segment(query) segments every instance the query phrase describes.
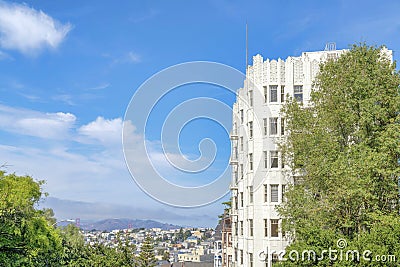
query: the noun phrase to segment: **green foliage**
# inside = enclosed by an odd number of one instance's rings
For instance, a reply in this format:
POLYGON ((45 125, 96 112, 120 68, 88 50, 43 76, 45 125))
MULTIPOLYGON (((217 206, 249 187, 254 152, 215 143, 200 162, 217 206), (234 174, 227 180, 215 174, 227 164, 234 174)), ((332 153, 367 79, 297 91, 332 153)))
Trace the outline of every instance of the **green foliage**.
MULTIPOLYGON (((84 261, 85 266, 96 266, 109 267, 120 266, 124 267, 135 266, 135 262, 132 254, 125 254, 125 252, 121 251, 119 246, 116 250, 116 248, 112 248, 101 244, 97 244, 93 246, 86 246, 86 250, 87 248, 89 257, 84 261)), ((83 266, 81 265, 69 265, 72 266, 83 266)))
POLYGON ((178 241, 183 242, 185 238, 184 235, 183 228, 181 227, 178 233, 175 233, 175 240, 178 241))
POLYGON ((192 236, 192 234, 190 230, 186 230, 184 234, 184 239, 185 241, 188 237, 192 236))
POLYGON ((34 209, 42 195, 41 186, 44 182, 35 182, 30 176, 18 176, 14 174, 7 175, 0 171, 0 266, 57 266, 62 254, 61 239, 58 233, 50 224, 46 216, 49 215, 49 211, 41 211, 34 209))
POLYGON ((55 267, 59 266, 84 267, 100 266, 104 267, 125 266, 135 266, 135 254, 136 248, 127 241, 123 242, 120 239, 116 249, 102 245, 89 246, 85 244, 83 237, 78 228, 73 225, 69 225, 60 231, 54 228, 55 221, 53 211, 49 209, 41 210, 37 210, 35 207, 43 195, 41 188, 43 182, 37 182, 28 176, 18 176, 14 174, 7 175, 0 171, 0 266, 22 267, 35 267, 48 266, 55 267))
POLYGON ((77 227, 71 224, 62 230, 64 249, 63 266, 69 266, 73 267, 84 266, 102 266, 106 267, 123 266, 127 267, 130 266, 135 266, 135 256, 136 246, 129 244, 127 239, 124 243, 121 239, 119 235, 116 249, 102 244, 98 244, 91 246, 84 243, 83 235, 82 235, 77 227))
MULTIPOLYGON (((283 110, 287 123, 288 135, 280 146, 286 162, 291 162, 292 174, 300 181, 298 185, 290 187, 285 195, 286 201, 278 209, 285 222, 284 226, 285 230, 295 234, 294 243, 287 249, 326 249, 329 244, 334 247, 338 238, 346 238, 350 247, 363 248, 373 247, 373 253, 384 252, 399 252, 398 233, 390 232, 399 229, 393 222, 399 222, 400 132, 400 77, 393 64, 383 55, 382 49, 361 44, 352 48, 336 60, 329 60, 321 66, 320 72, 316 79, 315 86, 319 90, 313 90, 310 105, 306 108, 292 99, 288 101, 283 110)), ((299 262, 291 263, 286 261, 285 266, 346 266, 347 263, 327 262, 309 263, 299 262)), ((360 266, 385 266, 374 263, 360 263, 360 266)))
POLYGON ((163 260, 169 261, 170 257, 170 254, 168 250, 164 250, 163 254, 162 259, 163 260))
POLYGON ((147 235, 141 247, 141 251, 137 259, 138 266, 141 267, 152 267, 156 266, 156 261, 157 263, 155 256, 153 242, 151 235, 147 235))
POLYGON ((90 257, 89 248, 85 246, 83 236, 75 225, 69 224, 61 230, 61 234, 63 239, 63 253, 62 264, 68 266, 85 266, 85 262, 90 257))
POLYGON ((222 203, 224 206, 224 213, 219 215, 218 214, 219 222, 227 216, 229 216, 230 210, 231 212, 232 203, 232 199, 231 199, 228 201, 222 202, 222 203))

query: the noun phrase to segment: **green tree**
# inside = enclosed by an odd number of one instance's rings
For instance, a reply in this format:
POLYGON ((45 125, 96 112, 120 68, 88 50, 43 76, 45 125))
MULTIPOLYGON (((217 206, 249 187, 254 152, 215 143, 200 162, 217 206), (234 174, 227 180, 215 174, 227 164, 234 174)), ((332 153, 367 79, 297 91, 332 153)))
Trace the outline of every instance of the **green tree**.
POLYGON ((50 218, 51 212, 47 210, 42 211, 35 208, 43 194, 41 187, 44 182, 37 182, 28 176, 18 176, 14 174, 5 175, 5 172, 0 171, 0 266, 58 266, 62 253, 62 249, 61 238, 58 232, 52 227, 51 222, 54 220, 50 218))
POLYGON ((91 256, 90 248, 85 245, 84 238, 82 234, 80 233, 79 228, 72 224, 69 224, 61 230, 61 234, 63 239, 63 253, 62 264, 66 266, 88 266, 88 260, 91 256))
POLYGON ((156 266, 156 261, 157 263, 155 256, 153 242, 151 235, 147 235, 141 247, 141 251, 137 259, 138 266, 141 267, 152 267, 156 266))
POLYGON ((178 233, 175 233, 175 241, 179 242, 183 242, 185 238, 183 228, 181 227, 178 233))
POLYGON ((219 221, 220 221, 226 217, 231 215, 230 214, 232 206, 232 200, 230 199, 229 201, 223 202, 222 203, 224 206, 224 213, 219 215, 218 214, 219 221))
POLYGON ((190 230, 186 230, 183 235, 183 240, 185 240, 189 237, 193 235, 192 234, 190 230))
POLYGON ((119 240, 117 247, 113 248, 99 244, 92 246, 86 245, 82 234, 76 226, 70 225, 62 229, 54 227, 55 221, 53 211, 49 209, 39 210, 36 207, 43 194, 42 189, 43 181, 36 182, 30 176, 18 176, 14 174, 7 175, 0 170, 0 266, 47 267, 67 266, 74 267, 90 267, 94 266, 111 267, 117 266, 128 267, 135 266, 135 257, 136 247, 127 241, 119 240))
POLYGON ((117 251, 119 258, 119 265, 117 266, 135 266, 136 262, 136 247, 135 245, 130 243, 128 239, 126 239, 123 242, 119 236, 118 248, 117 246, 117 251))
POLYGON ((79 230, 75 225, 70 224, 62 230, 64 249, 63 266, 78 267, 95 266, 112 267, 116 266, 127 267, 135 266, 135 255, 136 249, 135 245, 129 243, 129 240, 123 240, 120 234, 117 235, 118 241, 116 247, 111 247, 101 244, 97 244, 93 245, 85 244, 82 233, 79 230))
POLYGON ((170 257, 170 254, 168 249, 166 250, 164 250, 162 258, 164 260, 169 261, 170 257))
MULTIPOLYGON (((285 222, 283 226, 285 230, 290 232, 294 241, 286 250, 314 249, 317 253, 330 247, 336 248, 336 241, 340 238, 347 240, 348 248, 363 250, 369 248, 375 254, 382 253, 400 255, 398 232, 399 225, 400 129, 400 77, 393 64, 387 58, 384 47, 375 48, 362 44, 353 47, 336 60, 329 60, 320 66, 320 74, 316 77, 315 86, 316 90, 312 91, 310 104, 306 107, 294 100, 288 101, 283 110, 287 122, 288 134, 280 145, 285 161, 290 163, 295 183, 285 195, 286 200, 278 209, 285 222)), ((385 266, 386 263, 374 262, 332 262, 326 259, 318 262, 284 262, 284 266, 355 266, 385 266)))

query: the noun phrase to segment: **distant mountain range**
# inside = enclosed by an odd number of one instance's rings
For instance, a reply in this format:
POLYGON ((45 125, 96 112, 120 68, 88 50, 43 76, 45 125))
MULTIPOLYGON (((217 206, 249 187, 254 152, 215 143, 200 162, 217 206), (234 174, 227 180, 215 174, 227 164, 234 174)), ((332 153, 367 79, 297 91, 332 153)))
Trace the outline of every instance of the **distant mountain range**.
POLYGON ((93 229, 101 231, 110 231, 118 229, 127 229, 128 227, 135 228, 143 228, 147 229, 154 228, 160 228, 163 230, 179 229, 181 226, 158 222, 153 220, 128 219, 127 219, 124 218, 120 219, 106 219, 94 222, 80 222, 80 228, 84 230, 93 230, 93 229))

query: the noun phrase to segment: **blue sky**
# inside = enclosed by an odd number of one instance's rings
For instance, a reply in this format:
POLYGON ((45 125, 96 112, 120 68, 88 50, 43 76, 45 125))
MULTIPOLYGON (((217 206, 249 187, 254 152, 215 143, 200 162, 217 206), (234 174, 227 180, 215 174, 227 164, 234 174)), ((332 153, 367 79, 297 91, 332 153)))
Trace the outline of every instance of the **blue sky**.
MULTIPOLYGON (((47 205, 53 207, 59 219, 79 217, 83 220, 116 217, 145 218, 188 225, 214 226, 223 208, 219 202, 200 208, 185 209, 169 207, 154 200, 141 191, 132 180, 123 160, 121 141, 121 127, 125 111, 134 92, 148 78, 165 68, 179 63, 198 60, 219 62, 244 71, 245 61, 245 25, 247 20, 249 31, 249 58, 258 53, 269 58, 282 58, 299 55, 303 51, 323 50, 326 42, 336 42, 337 48, 347 48, 351 44, 365 41, 369 44, 385 44, 394 51, 394 60, 398 59, 397 51, 400 46, 400 3, 396 1, 385 1, 379 4, 375 1, 260 1, 123 1, 117 3, 109 1, 61 1, 0 1, 0 163, 7 164, 6 171, 29 175, 47 181, 45 189, 50 195, 47 205)), ((227 164, 229 152, 229 141, 224 131, 204 120, 193 121, 182 132, 181 140, 182 151, 187 155, 199 155, 197 144, 204 137, 214 138, 220 153, 212 171, 216 173, 227 164)), ((209 86, 195 85, 167 95, 159 105, 159 111, 153 114, 149 128, 149 140, 156 143, 160 137, 159 130, 167 112, 184 100, 200 96, 214 97, 232 106, 234 99, 231 95, 209 86)), ((174 182, 183 184, 191 178, 177 176, 174 182)), ((199 178, 207 182, 213 179, 212 175, 199 178)))

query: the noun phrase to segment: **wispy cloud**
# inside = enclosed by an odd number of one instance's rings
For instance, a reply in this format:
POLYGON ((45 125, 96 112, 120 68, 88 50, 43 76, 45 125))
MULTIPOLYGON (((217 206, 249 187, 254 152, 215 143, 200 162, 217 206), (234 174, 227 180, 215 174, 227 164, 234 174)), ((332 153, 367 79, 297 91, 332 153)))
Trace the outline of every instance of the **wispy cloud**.
POLYGON ((117 65, 120 64, 125 64, 129 63, 132 64, 136 64, 142 62, 142 56, 139 54, 133 51, 129 51, 119 56, 118 56, 107 53, 103 53, 102 56, 111 60, 111 66, 117 65))
POLYGON ((19 109, 6 106, 0 104, 0 128, 10 132, 31 136, 49 139, 62 139, 66 137, 69 131, 74 125, 76 118, 74 114, 61 112, 53 113, 44 113, 32 111, 31 110, 19 109))
POLYGON ((75 103, 72 98, 74 98, 71 95, 67 94, 58 94, 60 95, 56 95, 51 98, 56 101, 60 101, 68 105, 73 106, 75 105, 75 103))
MULTIPOLYGON (((44 190, 52 196, 64 199, 77 200, 83 203, 69 203, 67 206, 65 201, 59 205, 53 205, 59 218, 74 216, 84 219, 93 218, 125 217, 161 219, 174 218, 178 221, 187 220, 187 224, 200 225, 212 225, 220 208, 217 204, 213 216, 207 217, 210 212, 209 208, 193 210, 183 210, 165 206, 150 198, 135 185, 126 167, 122 149, 121 134, 123 122, 122 118, 109 119, 99 116, 94 120, 82 125, 78 125, 79 120, 74 114, 62 112, 48 113, 0 105, 0 136, 10 133, 24 135, 24 142, 19 144, 17 139, 13 139, 13 143, 4 143, 0 137, 0 164, 6 163, 8 171, 23 175, 27 174, 37 179, 45 179, 46 183, 44 190), (164 213, 156 209, 163 209, 164 213)), ((160 149, 158 141, 146 141, 148 148, 147 152, 139 149, 139 142, 143 142, 142 136, 131 123, 127 123, 125 132, 128 136, 130 150, 133 156, 145 162, 148 155, 161 172, 170 174, 172 168, 160 149)), ((142 164, 138 164, 136 173, 146 179, 152 179, 147 169, 142 164)), ((169 158, 180 160, 182 155, 168 154, 169 158)), ((181 180, 177 178, 176 183, 180 184, 181 180)))
POLYGON ((87 90, 102 90, 107 88, 110 87, 111 84, 109 83, 102 83, 98 85, 93 87, 88 88, 87 90))
POLYGON ((2 51, 0 51, 0 60, 13 60, 14 58, 8 54, 2 51))
POLYGON ((137 63, 141 62, 141 57, 137 54, 131 51, 130 51, 127 56, 127 60, 128 62, 137 63))
POLYGON ((54 49, 58 47, 72 28, 72 25, 68 23, 63 24, 54 19, 42 11, 31 8, 24 4, 8 3, 0 1, 0 46, 7 49, 17 50, 25 54, 35 54, 47 47, 54 49))
POLYGON ((20 95, 25 98, 32 102, 40 102, 41 100, 41 98, 39 96, 31 94, 20 93, 19 95, 20 95))

